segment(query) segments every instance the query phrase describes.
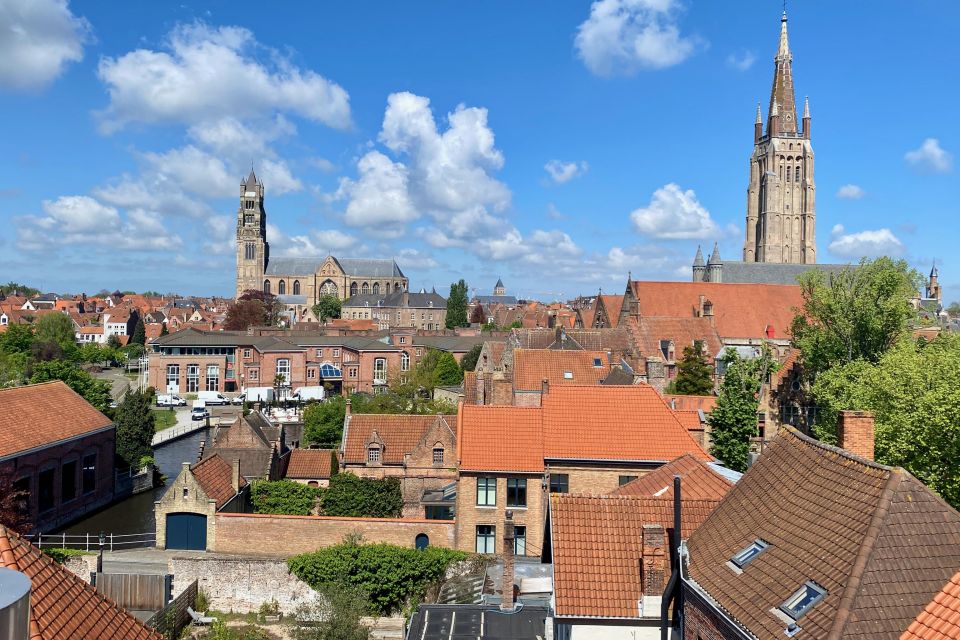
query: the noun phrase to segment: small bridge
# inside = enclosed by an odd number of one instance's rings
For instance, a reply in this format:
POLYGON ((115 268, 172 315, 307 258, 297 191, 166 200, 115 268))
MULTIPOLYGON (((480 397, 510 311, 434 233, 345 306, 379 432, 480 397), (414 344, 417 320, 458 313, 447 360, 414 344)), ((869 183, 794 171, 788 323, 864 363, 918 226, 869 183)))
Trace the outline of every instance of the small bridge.
MULTIPOLYGON (((179 425, 165 429, 155 433, 152 440, 152 448, 211 427, 219 427, 225 419, 219 417, 215 419, 208 419, 201 421, 192 422, 189 424, 179 425)), ((235 417, 230 417, 226 421, 230 423, 234 422, 235 417)))

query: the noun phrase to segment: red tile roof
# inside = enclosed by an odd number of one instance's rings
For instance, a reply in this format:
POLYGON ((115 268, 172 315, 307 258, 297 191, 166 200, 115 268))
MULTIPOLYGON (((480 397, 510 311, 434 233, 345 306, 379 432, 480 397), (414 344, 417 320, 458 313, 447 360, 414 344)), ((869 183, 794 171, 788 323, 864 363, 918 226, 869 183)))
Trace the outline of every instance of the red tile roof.
MULTIPOLYGON (((550 498, 550 527, 554 580, 555 610, 557 617, 590 618, 639 618, 638 602, 641 598, 642 530, 645 524, 660 524, 664 529, 673 528, 673 503, 672 499, 631 496, 586 496, 553 494, 550 498)), ((682 528, 685 533, 693 531, 703 523, 720 502, 713 500, 682 500, 682 528)), ((664 568, 669 576, 669 553, 664 568)), ((660 612, 658 606, 652 615, 659 618, 660 612)))
POLYGON ((620 487, 610 494, 615 495, 627 495, 673 498, 673 478, 678 475, 681 479, 681 492, 683 499, 703 499, 722 500, 733 485, 731 481, 722 476, 701 459, 689 454, 686 454, 620 487))
POLYGON ((0 525, 0 566, 23 573, 31 580, 30 615, 30 640, 163 640, 161 635, 143 625, 139 620, 100 594, 92 587, 57 563, 15 532, 0 525))
POLYGON ((610 370, 608 354, 601 351, 577 351, 534 349, 515 349, 513 353, 513 385, 515 391, 541 391, 544 378, 552 385, 581 385, 598 384, 606 377, 610 370))
POLYGON ((663 394, 663 397, 668 406, 679 411, 691 411, 702 410, 706 413, 710 412, 716 404, 717 396, 694 396, 674 394, 663 394))
POLYGON ((0 458, 93 433, 112 426, 113 422, 60 380, 43 383, 4 389, 0 389, 0 444, 0 458))
POLYGON ((440 419, 453 432, 456 416, 419 415, 352 414, 347 420, 344 431, 343 454, 345 463, 365 464, 367 460, 367 451, 369 443, 377 437, 383 442, 383 450, 381 456, 381 464, 399 464, 403 462, 405 454, 413 450, 431 427, 440 419))
POLYGON ((290 455, 286 474, 286 478, 295 479, 329 479, 332 471, 332 460, 335 453, 333 449, 294 449, 290 455))
MULTIPOLYGON (((237 494, 232 485, 232 465, 219 455, 215 454, 191 466, 190 471, 208 498, 216 501, 216 508, 219 509, 237 494)), ((246 479, 241 474, 239 485, 241 489, 247 485, 246 479)))
POLYGON ((535 472, 544 471, 543 437, 540 407, 461 405, 457 438, 460 470, 535 472))
POLYGON ((602 295, 598 296, 598 305, 602 304, 605 310, 608 321, 608 327, 613 328, 618 326, 622 307, 623 307, 625 295, 602 295))
POLYGON ((960 571, 952 577, 901 636, 899 640, 954 640, 960 637, 960 571))
POLYGON ((723 351, 723 343, 717 330, 710 318, 702 317, 630 317, 621 324, 630 330, 637 346, 645 356, 662 357, 661 340, 673 341, 675 348, 674 358, 678 363, 682 356, 684 347, 693 345, 696 340, 703 341, 709 362, 723 351))
POLYGON ((775 389, 779 386, 786 377, 790 375, 794 368, 799 362, 801 353, 799 349, 791 348, 787 353, 778 370, 771 376, 771 387, 775 389))
POLYGON ((673 413, 680 423, 689 431, 704 431, 704 426, 700 416, 700 411, 681 411, 675 410, 673 413))

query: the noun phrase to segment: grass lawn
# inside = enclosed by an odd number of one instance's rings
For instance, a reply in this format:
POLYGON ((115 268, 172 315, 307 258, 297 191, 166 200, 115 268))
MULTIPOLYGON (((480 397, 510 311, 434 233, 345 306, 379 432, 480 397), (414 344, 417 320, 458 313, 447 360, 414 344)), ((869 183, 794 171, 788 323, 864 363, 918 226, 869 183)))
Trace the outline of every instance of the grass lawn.
POLYGON ((155 430, 158 431, 175 426, 177 422, 175 411, 171 411, 168 409, 154 409, 153 411, 155 418, 155 430))

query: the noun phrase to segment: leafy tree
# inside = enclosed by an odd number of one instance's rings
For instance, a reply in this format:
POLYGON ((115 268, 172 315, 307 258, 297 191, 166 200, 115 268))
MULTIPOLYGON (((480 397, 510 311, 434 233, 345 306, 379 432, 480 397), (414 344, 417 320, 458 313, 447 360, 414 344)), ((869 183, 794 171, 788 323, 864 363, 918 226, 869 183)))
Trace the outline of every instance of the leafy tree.
POLYGON ((146 339, 145 328, 145 324, 142 318, 137 321, 132 337, 130 339, 129 344, 145 345, 146 339))
POLYGON ((289 480, 270 481, 256 480, 251 484, 251 501, 255 513, 290 515, 309 515, 314 512, 321 489, 289 480))
POLYGON ((54 380, 61 380, 93 406, 101 412, 108 412, 111 399, 109 381, 95 379, 73 363, 61 360, 52 360, 33 363, 30 383, 39 383, 54 380))
POLYGON ((297 613, 297 620, 309 620, 310 624, 298 625, 293 628, 293 640, 367 640, 370 636, 370 629, 362 623, 361 619, 369 613, 370 605, 367 595, 356 588, 343 582, 333 582, 317 586, 320 596, 313 604, 302 606, 297 613))
POLYGON ((463 278, 457 282, 451 284, 449 296, 447 300, 446 328, 451 329, 456 327, 467 326, 468 322, 467 318, 468 292, 467 284, 463 278))
POLYGON ((338 296, 330 294, 325 294, 320 296, 317 303, 313 306, 312 310, 320 322, 324 322, 328 319, 337 319, 341 317, 341 301, 338 296))
POLYGON ((440 352, 432 375, 434 386, 448 386, 460 384, 463 380, 463 372, 453 355, 447 352, 440 352))
POLYGON ((256 289, 250 289, 245 291, 238 297, 238 301, 258 301, 263 305, 266 315, 266 324, 273 327, 279 323, 283 310, 283 306, 275 295, 256 289))
POLYGON ((793 345, 801 350, 806 373, 812 377, 833 367, 843 365, 859 359, 874 363, 904 334, 916 313, 909 301, 916 294, 922 280, 920 274, 909 268, 905 261, 883 257, 873 260, 863 259, 857 268, 849 267, 828 277, 824 272, 814 269, 799 277, 804 303, 792 324, 793 345))
POLYGON ((471 311, 469 320, 471 324, 477 324, 481 325, 486 323, 486 314, 484 309, 481 304, 477 304, 471 311))
POLYGON ((381 479, 371 478, 362 478, 351 473, 339 473, 332 477, 328 488, 321 496, 321 508, 324 516, 396 518, 402 516, 403 500, 399 478, 394 477, 381 479))
POLYGON ((107 346, 115 351, 121 349, 123 345, 120 339, 117 335, 113 334, 108 337, 107 346))
POLYGON ((682 358, 678 364, 678 374, 673 383, 674 393, 682 395, 710 395, 714 389, 713 367, 708 364, 702 341, 695 341, 693 345, 684 346, 682 358))
POLYGON ((0 524, 7 526, 20 533, 25 533, 31 528, 29 504, 29 490, 17 488, 11 473, 0 474, 0 524))
POLYGON ((341 396, 332 396, 323 402, 309 404, 303 413, 304 427, 304 441, 309 445, 317 445, 323 448, 334 448, 340 445, 343 430, 345 415, 345 399, 341 396))
POLYGON ((23 354, 29 354, 32 350, 33 345, 36 339, 34 329, 31 325, 21 324, 11 324, 7 326, 6 332, 0 333, 0 352, 10 354, 18 353, 23 354))
POLYGON ((716 405, 707 418, 711 428, 711 453, 731 469, 742 472, 747 468, 750 438, 758 435, 758 420, 757 413, 762 382, 778 367, 766 349, 761 355, 752 359, 742 359, 731 349, 720 360, 727 364, 716 405))
POLYGON ((62 313, 47 313, 39 318, 36 324, 35 338, 37 342, 58 344, 62 349, 66 350, 76 346, 74 324, 70 317, 62 313))
POLYGON ((117 408, 114 421, 116 425, 116 451, 118 459, 127 466, 134 467, 138 466, 142 458, 152 456, 152 439, 156 430, 154 414, 148 396, 139 392, 133 391, 127 393, 117 408))
POLYGON ((268 319, 266 310, 262 302, 255 300, 238 300, 228 308, 224 324, 224 328, 228 330, 243 331, 247 329, 251 326, 262 326, 268 324, 268 319))
POLYGON ((12 281, 11 281, 4 285, 0 285, 0 294, 3 294, 4 296, 16 294, 28 298, 32 298, 37 296, 41 293, 40 290, 12 281))
POLYGON ((167 328, 167 323, 162 323, 161 328, 159 335, 164 336, 169 335, 168 326, 167 328))
POLYGON ((478 343, 471 348, 462 358, 460 362, 460 367, 463 372, 470 371, 475 371, 483 345, 482 343, 478 343))

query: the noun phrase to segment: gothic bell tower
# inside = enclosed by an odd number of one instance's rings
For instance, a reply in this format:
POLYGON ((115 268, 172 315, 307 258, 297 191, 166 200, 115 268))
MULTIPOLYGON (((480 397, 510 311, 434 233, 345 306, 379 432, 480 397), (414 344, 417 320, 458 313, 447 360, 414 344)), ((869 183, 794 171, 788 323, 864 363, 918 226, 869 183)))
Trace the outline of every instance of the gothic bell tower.
POLYGON ((782 16, 778 50, 774 60, 774 77, 765 132, 759 103, 754 126, 754 148, 750 163, 750 177, 747 195, 746 229, 743 256, 744 262, 762 262, 808 264, 816 264, 814 155, 811 144, 811 121, 808 100, 804 102, 802 122, 798 122, 792 72, 792 54, 789 47, 786 12, 782 16))
POLYGON ((251 168, 249 176, 240 183, 240 203, 237 216, 236 248, 237 254, 237 286, 236 293, 238 297, 247 289, 263 289, 264 275, 269 258, 269 245, 266 239, 266 215, 263 203, 264 197, 264 187, 251 168))

